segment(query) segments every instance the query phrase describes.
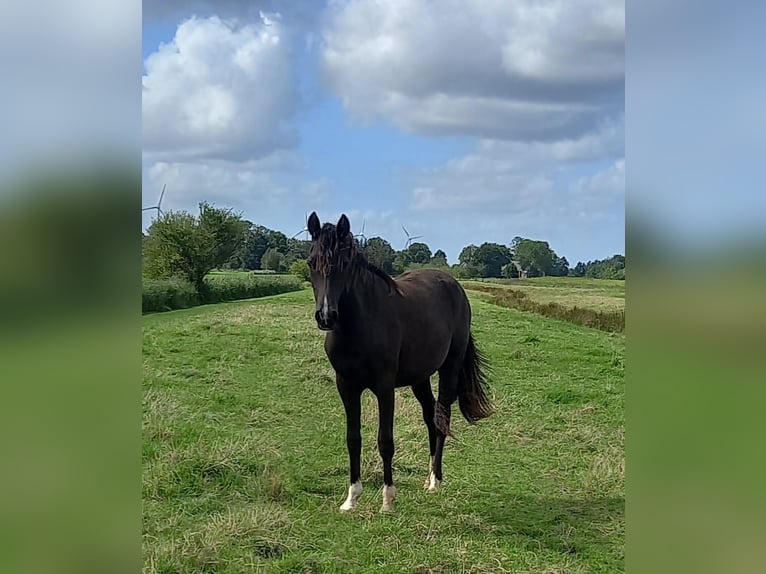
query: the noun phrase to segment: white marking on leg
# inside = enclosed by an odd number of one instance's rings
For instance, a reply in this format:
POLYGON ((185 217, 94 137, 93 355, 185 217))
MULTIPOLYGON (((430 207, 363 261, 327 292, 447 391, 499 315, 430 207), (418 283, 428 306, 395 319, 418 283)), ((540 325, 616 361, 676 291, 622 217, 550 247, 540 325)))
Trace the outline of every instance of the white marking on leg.
POLYGON ((440 489, 441 480, 437 479, 435 474, 432 471, 429 477, 430 481, 428 488, 429 493, 430 492, 436 492, 440 489))
POLYGON ((383 485, 383 501, 381 509, 381 512, 389 512, 393 510, 393 502, 396 496, 396 490, 395 486, 383 485))
POLYGON ((434 458, 432 455, 430 458, 429 471, 429 473, 426 478, 424 484, 424 489, 428 489, 430 485, 431 481, 431 478, 433 474, 434 458))
POLYGON ((361 481, 359 480, 349 486, 347 500, 341 505, 340 510, 345 511, 351 510, 357 506, 359 497, 361 496, 363 490, 361 481))
POLYGON ((431 457, 430 464, 430 469, 429 474, 424 483, 424 489, 426 489, 430 492, 436 492, 440 489, 441 480, 437 479, 434 470, 434 457, 431 457))

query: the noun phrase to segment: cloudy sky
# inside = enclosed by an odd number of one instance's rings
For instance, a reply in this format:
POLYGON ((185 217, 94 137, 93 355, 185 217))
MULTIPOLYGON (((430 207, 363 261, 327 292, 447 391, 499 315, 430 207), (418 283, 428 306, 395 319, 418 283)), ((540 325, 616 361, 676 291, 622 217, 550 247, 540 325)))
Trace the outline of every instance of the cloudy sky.
POLYGON ((168 186, 162 208, 194 210, 201 200, 242 211, 245 218, 292 235, 303 227, 305 213, 316 209, 323 221, 347 213, 356 232, 364 220, 366 236, 382 235, 400 249, 406 241, 401 225, 455 261, 463 245, 491 241, 508 244, 515 235, 546 240, 572 263, 624 253, 625 164, 624 159, 624 0, 534 1, 481 0, 297 1, 143 1, 143 206, 154 205, 164 183, 168 186))

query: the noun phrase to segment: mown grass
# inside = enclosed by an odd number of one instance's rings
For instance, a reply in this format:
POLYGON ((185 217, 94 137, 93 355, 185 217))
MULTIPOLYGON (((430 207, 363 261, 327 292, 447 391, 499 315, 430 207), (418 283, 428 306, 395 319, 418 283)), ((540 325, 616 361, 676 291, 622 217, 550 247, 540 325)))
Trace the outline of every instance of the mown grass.
POLYGON ((464 283, 466 289, 489 294, 489 301, 501 306, 538 314, 544 316, 564 320, 579 325, 617 333, 625 332, 625 316, 624 305, 620 307, 611 309, 602 309, 585 306, 570 303, 563 288, 560 296, 567 304, 550 301, 544 302, 529 296, 527 291, 513 287, 493 285, 481 282, 468 282, 464 283))
POLYGON ((496 572, 623 572, 624 538, 624 468, 623 457, 624 337, 495 306, 472 294, 475 337, 493 365, 491 382, 497 413, 474 427, 457 418, 445 451, 445 479, 441 492, 431 495, 421 488, 428 469, 428 444, 419 406, 408 388, 397 390, 394 477, 399 491, 394 514, 380 515, 382 468, 376 452, 377 408, 369 393, 364 394, 362 478, 365 488, 358 510, 348 515, 338 512, 347 488, 345 417, 322 346, 323 336, 313 324, 311 292, 306 290, 279 296, 144 316, 143 333, 144 406, 143 425, 144 573, 197 572, 365 572, 473 573, 496 572))
POLYGON ((542 304, 553 303, 570 308, 574 307, 592 309, 598 311, 612 311, 625 310, 625 281, 569 277, 542 277, 521 280, 517 279, 487 279, 481 280, 482 284, 502 285, 525 293, 531 301, 542 304))
POLYGON ((189 308, 197 305, 268 296, 302 289, 303 285, 299 279, 292 275, 258 275, 250 273, 238 272, 234 273, 212 273, 205 278, 207 292, 201 297, 190 283, 179 279, 155 280, 143 279, 142 308, 143 313, 157 312, 189 308))

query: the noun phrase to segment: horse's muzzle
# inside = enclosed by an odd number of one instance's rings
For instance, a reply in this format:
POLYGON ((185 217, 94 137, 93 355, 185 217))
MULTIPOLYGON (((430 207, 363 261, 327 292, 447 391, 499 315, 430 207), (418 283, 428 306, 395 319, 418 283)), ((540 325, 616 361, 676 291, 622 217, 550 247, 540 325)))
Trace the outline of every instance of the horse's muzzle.
POLYGON ((318 329, 326 331, 331 331, 334 327, 337 322, 338 316, 338 312, 334 310, 330 310, 326 313, 323 313, 321 309, 315 312, 315 318, 317 323, 318 329))

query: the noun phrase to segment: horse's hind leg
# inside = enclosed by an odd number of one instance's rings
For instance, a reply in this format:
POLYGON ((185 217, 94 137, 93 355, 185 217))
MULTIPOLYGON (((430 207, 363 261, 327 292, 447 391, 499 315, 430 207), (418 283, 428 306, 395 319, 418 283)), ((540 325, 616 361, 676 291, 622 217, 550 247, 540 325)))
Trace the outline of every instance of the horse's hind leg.
POLYGON ((433 472, 434 458, 436 451, 436 447, 437 433, 434 421, 435 412, 434 405, 435 402, 429 379, 413 385, 412 388, 416 398, 422 406, 423 418, 428 430, 430 458, 429 473, 424 483, 424 487, 433 492, 438 489, 438 483, 433 472))
POLYGON ((434 422, 436 429, 436 446, 433 465, 433 472, 436 490, 443 479, 442 468, 442 462, 443 452, 446 436, 450 434, 451 406, 458 398, 458 379, 464 358, 465 350, 457 352, 453 342, 453 348, 444 363, 439 370, 439 387, 438 398, 435 404, 435 411, 434 422))

